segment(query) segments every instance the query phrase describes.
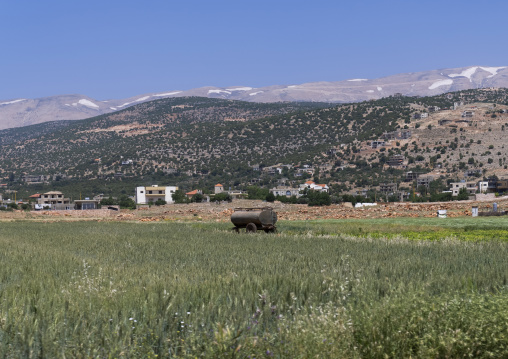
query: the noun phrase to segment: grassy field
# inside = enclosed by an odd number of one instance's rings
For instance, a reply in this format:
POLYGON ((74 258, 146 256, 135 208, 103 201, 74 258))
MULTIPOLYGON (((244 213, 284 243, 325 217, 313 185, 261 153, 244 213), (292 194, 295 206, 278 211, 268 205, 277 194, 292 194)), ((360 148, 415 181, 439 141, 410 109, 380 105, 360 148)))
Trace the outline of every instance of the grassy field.
POLYGON ((491 240, 508 242, 508 218, 498 217, 460 217, 447 219, 435 218, 395 218, 391 219, 347 220, 297 221, 283 224, 284 232, 297 234, 307 231, 313 234, 332 235, 348 234, 361 237, 380 238, 399 238, 425 240, 441 240, 445 238, 451 238, 460 240, 477 241, 491 240))
POLYGON ((24 221, 0 223, 0 358, 59 357, 102 358, 106 357, 245 358, 279 357, 283 358, 484 357, 508 357, 508 222, 502 218, 454 219, 417 219, 281 222, 279 234, 233 234, 228 224, 208 223, 183 224, 177 223, 60 222, 49 223, 24 221))

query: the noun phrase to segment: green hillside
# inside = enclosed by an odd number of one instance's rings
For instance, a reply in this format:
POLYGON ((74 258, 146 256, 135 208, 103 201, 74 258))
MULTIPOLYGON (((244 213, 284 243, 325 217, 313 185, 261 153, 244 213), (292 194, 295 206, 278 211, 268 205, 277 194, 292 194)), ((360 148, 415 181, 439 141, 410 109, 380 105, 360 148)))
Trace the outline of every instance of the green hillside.
MULTIPOLYGON (((389 157, 398 154, 411 158, 418 169, 430 168, 438 162, 429 148, 423 148, 414 142, 373 153, 362 151, 369 142, 379 138, 383 133, 402 128, 417 130, 420 124, 411 119, 413 114, 423 112, 429 105, 449 109, 457 100, 466 104, 480 102, 507 105, 507 89, 495 90, 471 90, 427 98, 405 97, 392 97, 360 103, 335 105, 316 103, 284 103, 266 104, 203 98, 176 98, 144 103, 115 113, 79 121, 53 122, 32 126, 1 131, 0 174, 11 187, 27 192, 62 187, 77 193, 77 188, 117 194, 122 190, 130 195, 135 184, 170 183, 188 189, 198 186, 212 188, 214 183, 225 182, 226 186, 241 188, 253 183, 268 186, 275 184, 281 176, 293 181, 302 180, 309 176, 297 176, 295 166, 307 165, 316 167, 315 179, 326 179, 326 183, 356 182, 358 186, 373 185, 402 173, 398 168, 383 168, 389 157), (52 175, 49 184, 27 186, 19 182, 23 175, 52 175), (266 176, 256 169, 279 164, 289 165, 280 176, 266 176), (326 173, 319 173, 319 166, 327 166, 326 173), (346 170, 338 168, 345 163, 350 165, 346 170), (420 155, 424 160, 414 161, 420 155)), ((439 145, 440 154, 454 148, 453 139, 456 135, 450 133, 451 143, 439 145)), ((502 160, 498 162, 501 169, 504 164, 502 160)))

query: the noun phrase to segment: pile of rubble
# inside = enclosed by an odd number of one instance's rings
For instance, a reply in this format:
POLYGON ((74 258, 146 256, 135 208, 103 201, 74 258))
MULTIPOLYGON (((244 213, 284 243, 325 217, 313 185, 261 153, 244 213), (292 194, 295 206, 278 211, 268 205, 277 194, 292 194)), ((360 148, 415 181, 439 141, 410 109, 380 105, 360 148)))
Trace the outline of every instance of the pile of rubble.
MULTIPOLYGON (((168 220, 185 221, 204 221, 229 222, 235 207, 263 207, 268 206, 273 207, 277 214, 279 220, 303 220, 326 219, 352 219, 409 217, 413 218, 424 217, 436 217, 438 210, 447 210, 447 217, 454 217, 471 216, 473 206, 478 206, 480 211, 485 211, 492 208, 492 203, 467 201, 457 202, 423 203, 399 203, 381 204, 374 206, 358 208, 353 208, 350 203, 320 207, 310 207, 306 205, 286 204, 278 202, 270 203, 258 201, 238 200, 232 203, 225 203, 218 205, 214 203, 166 205, 157 209, 153 208, 143 213, 135 211, 133 220, 146 221, 168 220)), ((508 199, 497 201, 502 207, 508 207, 508 199)))
MULTIPOLYGON (((96 219, 112 221, 132 221, 149 222, 174 221, 191 222, 195 221, 218 222, 229 222, 234 208, 265 207, 272 207, 277 213, 279 220, 351 219, 413 217, 436 217, 438 210, 446 210, 448 217, 472 216, 472 207, 477 207, 481 213, 492 209, 494 201, 486 202, 463 201, 459 202, 417 203, 383 203, 374 206, 355 208, 349 203, 320 207, 310 207, 306 205, 286 204, 279 202, 270 203, 252 200, 237 200, 231 203, 208 203, 174 204, 162 206, 143 207, 137 210, 122 210, 118 213, 107 210, 85 211, 51 211, 29 212, 16 211, 0 213, 0 220, 17 219, 37 219, 52 218, 60 220, 73 219, 96 219)), ((500 210, 508 210, 508 197, 495 199, 500 210)))

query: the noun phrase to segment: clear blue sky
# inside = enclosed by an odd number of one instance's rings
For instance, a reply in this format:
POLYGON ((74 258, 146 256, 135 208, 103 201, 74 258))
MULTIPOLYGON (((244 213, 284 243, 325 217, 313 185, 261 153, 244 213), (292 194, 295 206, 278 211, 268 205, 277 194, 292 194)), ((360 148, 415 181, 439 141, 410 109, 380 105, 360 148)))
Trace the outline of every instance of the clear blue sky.
POLYGON ((257 87, 275 84, 293 84, 318 81, 336 81, 351 78, 375 78, 400 73, 475 65, 508 66, 507 26, 508 1, 432 0, 359 0, 355 1, 243 0, 189 0, 175 1, 167 0, 123 1, 0 0, 0 100, 80 93, 101 100, 127 97, 149 92, 189 89, 204 86, 228 86, 239 85, 257 87))

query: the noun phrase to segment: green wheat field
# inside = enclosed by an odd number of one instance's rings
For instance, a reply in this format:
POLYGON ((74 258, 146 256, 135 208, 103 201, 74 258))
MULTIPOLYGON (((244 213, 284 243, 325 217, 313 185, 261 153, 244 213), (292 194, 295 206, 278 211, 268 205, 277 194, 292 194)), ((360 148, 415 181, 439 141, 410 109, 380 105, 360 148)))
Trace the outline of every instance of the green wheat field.
POLYGON ((278 234, 232 234, 230 224, 202 223, 37 222, 33 221, 0 222, 0 358, 395 358, 508 358, 508 220, 501 217, 482 218, 412 219, 279 222, 278 234))

